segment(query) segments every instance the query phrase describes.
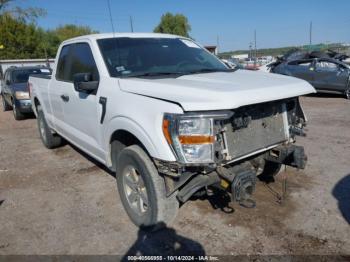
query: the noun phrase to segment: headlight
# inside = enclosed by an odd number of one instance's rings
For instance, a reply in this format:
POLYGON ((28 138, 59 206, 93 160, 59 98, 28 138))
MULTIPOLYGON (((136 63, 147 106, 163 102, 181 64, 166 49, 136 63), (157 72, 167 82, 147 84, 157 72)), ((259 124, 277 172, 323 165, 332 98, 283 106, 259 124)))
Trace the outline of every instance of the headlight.
POLYGON ((16 91, 15 94, 16 99, 21 100, 30 99, 29 93, 28 92, 16 91))
POLYGON ((163 121, 163 132, 169 144, 174 151, 180 163, 214 163, 214 145, 215 141, 214 126, 214 121, 217 120, 230 118, 232 116, 232 112, 228 111, 218 113, 188 114, 165 114, 163 121))
POLYGON ((178 132, 180 136, 185 136, 190 135, 188 136, 201 135, 205 135, 210 136, 212 133, 212 119, 202 118, 196 118, 192 119, 180 119, 179 121, 178 132))

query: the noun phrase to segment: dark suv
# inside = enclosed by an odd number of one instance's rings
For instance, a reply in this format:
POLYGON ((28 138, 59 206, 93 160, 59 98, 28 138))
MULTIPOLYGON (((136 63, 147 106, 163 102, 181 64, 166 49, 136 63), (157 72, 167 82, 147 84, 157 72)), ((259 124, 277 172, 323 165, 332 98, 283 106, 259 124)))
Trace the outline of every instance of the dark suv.
POLYGON ((15 120, 19 120, 24 119, 26 113, 32 113, 31 101, 29 95, 29 89, 27 84, 29 76, 39 74, 50 75, 52 71, 50 68, 37 66, 31 67, 11 67, 6 70, 2 82, 2 91, 1 89, 2 103, 3 111, 7 111, 12 108, 15 120))

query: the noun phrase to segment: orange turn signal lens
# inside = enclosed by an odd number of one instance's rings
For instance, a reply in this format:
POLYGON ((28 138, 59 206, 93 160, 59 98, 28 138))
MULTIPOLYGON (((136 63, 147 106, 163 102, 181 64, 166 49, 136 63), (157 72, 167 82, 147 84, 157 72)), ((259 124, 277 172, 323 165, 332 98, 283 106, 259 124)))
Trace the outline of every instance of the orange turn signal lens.
POLYGON ((181 144, 205 144, 214 143, 215 139, 215 137, 213 136, 201 136, 195 135, 197 136, 179 136, 179 140, 181 144))
POLYGON ((163 133, 166 139, 170 146, 172 143, 172 141, 171 136, 169 130, 170 121, 167 119, 163 119, 163 126, 162 124, 163 133))

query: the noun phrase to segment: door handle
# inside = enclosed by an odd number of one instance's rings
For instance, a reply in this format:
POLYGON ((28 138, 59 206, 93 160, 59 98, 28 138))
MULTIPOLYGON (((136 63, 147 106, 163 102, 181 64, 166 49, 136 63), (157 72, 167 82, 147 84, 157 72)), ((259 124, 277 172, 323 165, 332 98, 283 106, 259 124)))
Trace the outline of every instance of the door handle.
POLYGON ((61 98, 64 102, 68 102, 69 100, 69 96, 67 95, 62 94, 60 97, 61 97, 61 98))
POLYGON ((102 106, 102 112, 100 122, 100 124, 104 124, 103 123, 105 117, 106 111, 107 98, 105 97, 100 97, 99 100, 99 102, 102 106))

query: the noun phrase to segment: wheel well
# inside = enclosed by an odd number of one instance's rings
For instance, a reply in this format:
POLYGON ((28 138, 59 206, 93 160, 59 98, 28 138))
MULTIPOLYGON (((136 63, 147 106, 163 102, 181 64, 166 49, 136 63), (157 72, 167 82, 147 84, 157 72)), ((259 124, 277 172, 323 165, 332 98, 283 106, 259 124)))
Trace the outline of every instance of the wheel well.
POLYGON ((37 98, 36 96, 34 99, 34 101, 35 109, 39 104, 40 106, 40 103, 38 99, 37 98))
POLYGON ((116 161, 118 156, 122 149, 129 146, 136 144, 142 147, 145 151, 148 154, 147 150, 145 148, 138 138, 131 133, 125 130, 116 130, 111 137, 110 142, 111 157, 112 169, 114 172, 116 169, 116 161))
POLYGON ((34 112, 37 117, 37 108, 39 104, 40 106, 40 103, 37 97, 35 97, 34 100, 34 112))

